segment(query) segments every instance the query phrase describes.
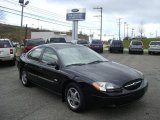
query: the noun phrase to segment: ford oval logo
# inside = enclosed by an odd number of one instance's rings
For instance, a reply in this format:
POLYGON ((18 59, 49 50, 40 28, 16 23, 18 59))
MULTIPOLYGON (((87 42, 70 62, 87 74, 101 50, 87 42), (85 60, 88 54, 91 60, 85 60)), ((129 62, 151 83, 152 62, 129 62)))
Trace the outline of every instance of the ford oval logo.
POLYGON ((78 12, 80 10, 78 9, 72 9, 72 12, 78 12))

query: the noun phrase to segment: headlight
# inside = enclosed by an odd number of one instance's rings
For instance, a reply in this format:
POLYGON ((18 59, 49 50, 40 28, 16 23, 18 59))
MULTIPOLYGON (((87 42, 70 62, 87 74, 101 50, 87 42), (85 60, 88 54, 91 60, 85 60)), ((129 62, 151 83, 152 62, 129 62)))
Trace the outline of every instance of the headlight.
POLYGON ((115 89, 119 89, 120 87, 112 83, 106 82, 93 82, 92 84, 94 87, 95 88, 100 91, 113 91, 115 89))

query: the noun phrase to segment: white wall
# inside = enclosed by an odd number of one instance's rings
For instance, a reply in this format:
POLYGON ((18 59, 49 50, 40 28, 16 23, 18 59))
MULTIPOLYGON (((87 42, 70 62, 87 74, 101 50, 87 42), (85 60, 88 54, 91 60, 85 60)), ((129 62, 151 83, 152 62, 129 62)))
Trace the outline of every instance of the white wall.
POLYGON ((31 32, 31 39, 38 38, 43 38, 46 42, 48 38, 49 41, 51 39, 49 38, 54 38, 55 37, 56 38, 61 37, 65 38, 67 42, 70 42, 72 38, 71 36, 65 35, 61 34, 63 35, 55 34, 53 33, 55 32, 31 32))

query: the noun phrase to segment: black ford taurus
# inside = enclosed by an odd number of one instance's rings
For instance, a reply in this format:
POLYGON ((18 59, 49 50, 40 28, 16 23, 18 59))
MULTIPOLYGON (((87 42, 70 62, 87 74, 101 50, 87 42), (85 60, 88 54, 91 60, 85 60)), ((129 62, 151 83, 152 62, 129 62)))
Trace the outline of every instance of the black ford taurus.
POLYGON ((44 45, 38 46, 26 53, 21 55, 17 62, 17 64, 19 71, 20 79, 24 86, 29 86, 33 83, 56 93, 62 96, 62 100, 66 102, 69 107, 72 111, 79 112, 85 110, 86 106, 91 101, 97 102, 98 101, 102 101, 106 104, 113 105, 121 105, 129 103, 137 100, 142 97, 145 93, 148 86, 148 82, 144 78, 143 74, 141 72, 127 66, 114 62, 108 60, 103 57, 89 48, 80 45, 66 44, 46 44, 44 45))

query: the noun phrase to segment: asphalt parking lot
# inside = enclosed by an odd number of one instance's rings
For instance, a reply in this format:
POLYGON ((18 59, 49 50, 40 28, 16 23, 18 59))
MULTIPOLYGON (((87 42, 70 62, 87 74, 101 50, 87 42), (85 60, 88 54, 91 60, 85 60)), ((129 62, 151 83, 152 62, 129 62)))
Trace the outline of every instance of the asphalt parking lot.
POLYGON ((10 66, 6 63, 0 64, 0 120, 159 120, 160 118, 160 55, 146 55, 148 54, 140 55, 130 55, 126 53, 124 54, 116 54, 104 53, 106 54, 101 54, 110 60, 124 64, 134 68, 143 72, 145 76, 149 83, 148 91, 145 95, 141 100, 129 105, 121 107, 116 108, 104 107, 92 107, 84 113, 75 113, 69 110, 66 104, 62 102, 60 97, 49 92, 41 88, 34 86, 29 88, 23 87, 18 77, 18 71, 16 66, 10 66))

